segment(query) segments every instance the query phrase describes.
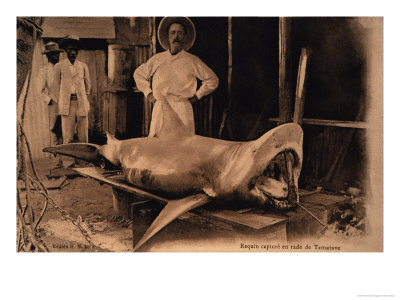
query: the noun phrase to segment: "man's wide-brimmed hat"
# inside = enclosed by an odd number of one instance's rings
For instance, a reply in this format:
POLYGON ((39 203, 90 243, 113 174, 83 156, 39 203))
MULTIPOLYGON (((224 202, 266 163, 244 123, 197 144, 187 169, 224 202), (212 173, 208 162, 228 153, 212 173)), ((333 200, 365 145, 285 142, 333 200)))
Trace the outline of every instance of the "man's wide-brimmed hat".
POLYGON ((53 42, 49 42, 47 43, 46 43, 44 47, 45 47, 43 52, 42 53, 42 54, 51 53, 58 53, 64 51, 60 49, 57 43, 53 42))
POLYGON ((182 46, 185 51, 189 49, 193 46, 196 36, 196 32, 195 27, 192 21, 187 17, 164 17, 161 21, 158 28, 158 39, 161 45, 165 50, 169 50, 170 46, 168 38, 168 30, 171 24, 178 23, 182 24, 185 28, 186 32, 186 38, 182 46))
POLYGON ((61 48, 65 49, 67 46, 72 45, 77 46, 75 47, 80 48, 81 46, 81 42, 79 36, 75 34, 71 34, 66 36, 60 40, 59 44, 61 48))

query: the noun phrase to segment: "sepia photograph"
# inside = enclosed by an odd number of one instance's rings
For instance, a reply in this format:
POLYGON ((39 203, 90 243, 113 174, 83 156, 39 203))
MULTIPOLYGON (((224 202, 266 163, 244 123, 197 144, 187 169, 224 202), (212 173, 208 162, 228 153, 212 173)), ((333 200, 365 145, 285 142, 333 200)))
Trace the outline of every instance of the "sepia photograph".
POLYGON ((4 279, 3 298, 60 299, 301 299, 324 299, 399 298, 400 291, 395 282, 398 268, 397 138, 397 97, 395 80, 398 69, 397 17, 390 5, 341 1, 320 3, 316 1, 260 3, 253 1, 233 3, 172 1, 132 2, 26 2, 21 0, 3 17, 6 53, 3 80, 10 106, 4 119, 3 158, 7 209, 2 211, 2 260, 4 279))
POLYGON ((383 251, 383 17, 17 17, 17 180, 17 251, 61 252, 210 251, 277 251, 310 252, 383 251))

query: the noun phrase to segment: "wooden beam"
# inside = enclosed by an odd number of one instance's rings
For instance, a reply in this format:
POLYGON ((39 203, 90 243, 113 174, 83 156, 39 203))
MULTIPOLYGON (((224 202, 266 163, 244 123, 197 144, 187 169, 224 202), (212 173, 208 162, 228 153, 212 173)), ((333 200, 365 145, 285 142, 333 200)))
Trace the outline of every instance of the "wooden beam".
MULTIPOLYGON (((331 120, 317 119, 307 118, 303 118, 303 124, 316 125, 324 126, 337 127, 353 128, 366 129, 370 127, 368 123, 367 122, 355 121, 349 121, 331 120)), ((271 118, 268 120, 279 122, 281 118, 271 118)))
POLYGON ((156 54, 156 44, 157 40, 156 31, 156 18, 154 17, 148 17, 150 18, 149 27, 150 25, 149 35, 150 33, 151 44, 150 51, 152 56, 156 54))
POLYGON ((344 121, 328 120, 316 119, 306 118, 308 119, 304 119, 304 123, 314 125, 330 126, 335 127, 340 127, 367 129, 369 126, 367 122, 355 121, 344 121))
POLYGON ((210 211, 203 209, 199 208, 194 210, 193 209, 193 213, 201 216, 219 220, 236 225, 247 227, 257 230, 262 229, 278 224, 284 224, 288 221, 288 217, 272 213, 258 212, 254 212, 240 213, 236 211, 232 210, 222 210, 210 211))
POLYGON ((232 84, 231 86, 232 78, 233 63, 232 46, 232 17, 228 17, 228 35, 227 39, 228 53, 228 70, 227 81, 228 101, 229 101, 227 106, 224 110, 222 115, 221 122, 218 132, 218 137, 221 138, 225 125, 227 129, 229 136, 232 140, 233 134, 229 119, 227 117, 228 111, 229 111, 232 104, 232 84))
POLYGON ((306 71, 310 56, 311 50, 307 48, 302 48, 299 63, 297 82, 296 90, 295 105, 293 117, 293 122, 301 125, 303 122, 304 108, 305 90, 306 92, 305 83, 307 77, 307 73, 306 71))
POLYGON ((213 101, 213 97, 211 94, 209 97, 209 101, 208 105, 209 105, 208 124, 208 136, 211 137, 212 137, 213 133, 212 128, 213 130, 213 108, 214 110, 213 101))
POLYGON ((290 19, 285 17, 280 17, 279 20, 279 116, 279 120, 281 124, 287 123, 291 121, 291 105, 292 103, 290 95, 288 69, 289 71, 290 47, 290 19))
MULTIPOLYGON (((289 80, 290 60, 290 18, 280 17, 279 20, 279 120, 280 124, 291 122, 292 118, 291 114, 292 112, 292 105, 289 80)), ((288 183, 288 201, 292 203, 297 202, 297 193, 294 181, 292 163, 286 152, 283 153, 286 164, 288 183)))

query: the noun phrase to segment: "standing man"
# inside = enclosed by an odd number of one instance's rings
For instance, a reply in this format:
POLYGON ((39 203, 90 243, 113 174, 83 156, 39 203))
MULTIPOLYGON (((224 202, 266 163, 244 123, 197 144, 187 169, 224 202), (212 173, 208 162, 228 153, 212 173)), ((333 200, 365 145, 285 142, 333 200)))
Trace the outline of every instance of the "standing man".
POLYGON ((58 95, 58 90, 55 84, 54 75, 54 69, 59 60, 59 55, 62 50, 60 50, 58 44, 54 42, 50 42, 45 45, 45 50, 41 53, 46 55, 48 60, 48 64, 40 69, 39 78, 40 96, 42 101, 47 105, 48 111, 49 124, 50 138, 50 146, 54 146, 59 143, 59 139, 61 134, 60 129, 56 129, 56 121, 58 116, 59 116, 57 103, 58 95))
MULTIPOLYGON (((40 96, 41 100, 45 103, 48 109, 49 130, 50 138, 50 146, 54 146, 60 143, 61 135, 61 124, 60 124, 57 101, 58 97, 58 90, 54 78, 54 69, 59 60, 59 55, 62 50, 60 50, 58 44, 54 42, 48 42, 45 46, 45 50, 41 53, 47 55, 48 62, 45 66, 41 68, 39 75, 39 80, 40 96)), ((57 168, 61 165, 61 161, 59 157, 55 157, 54 162, 57 168)))
POLYGON ((158 38, 161 45, 166 51, 155 55, 146 62, 137 68, 134 73, 134 78, 138 89, 143 92, 149 102, 155 103, 152 114, 149 136, 155 136, 161 128, 162 124, 162 119, 161 104, 156 101, 161 96, 165 96, 171 106, 191 133, 195 134, 193 110, 192 104, 214 91, 217 88, 219 80, 213 71, 202 61, 196 56, 186 52, 194 44, 196 33, 194 25, 190 19, 186 17, 166 17, 162 19, 158 28, 158 38), (202 84, 197 91, 197 79, 201 80, 202 84))
MULTIPOLYGON (((68 35, 60 42, 60 46, 66 51, 67 58, 57 64, 54 71, 55 75, 55 79, 59 88, 58 108, 61 116, 63 144, 71 143, 73 139, 76 127, 79 142, 88 142, 88 114, 90 109, 90 105, 88 98, 91 88, 89 70, 86 64, 76 59, 81 45, 80 38, 76 35, 68 35)), ((63 164, 64 168, 71 166, 74 162, 63 157, 63 164)))

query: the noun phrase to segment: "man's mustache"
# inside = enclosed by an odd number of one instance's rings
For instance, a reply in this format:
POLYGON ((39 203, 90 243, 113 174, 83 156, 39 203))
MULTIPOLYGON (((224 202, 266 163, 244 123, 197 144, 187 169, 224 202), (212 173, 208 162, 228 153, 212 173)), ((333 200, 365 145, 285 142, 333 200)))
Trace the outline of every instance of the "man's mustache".
POLYGON ((172 41, 174 42, 181 42, 181 40, 177 38, 172 41))

